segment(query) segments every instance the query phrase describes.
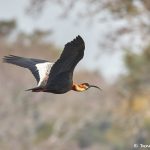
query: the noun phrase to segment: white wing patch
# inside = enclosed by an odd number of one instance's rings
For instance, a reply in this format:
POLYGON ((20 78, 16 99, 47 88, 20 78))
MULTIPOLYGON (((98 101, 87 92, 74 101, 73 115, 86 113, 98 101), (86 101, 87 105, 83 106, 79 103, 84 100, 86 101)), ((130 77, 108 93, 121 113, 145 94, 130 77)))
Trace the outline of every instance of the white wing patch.
POLYGON ((42 63, 36 64, 37 69, 39 73, 40 80, 38 84, 38 86, 45 86, 47 82, 51 68, 53 64, 54 63, 46 62, 44 63, 42 63))

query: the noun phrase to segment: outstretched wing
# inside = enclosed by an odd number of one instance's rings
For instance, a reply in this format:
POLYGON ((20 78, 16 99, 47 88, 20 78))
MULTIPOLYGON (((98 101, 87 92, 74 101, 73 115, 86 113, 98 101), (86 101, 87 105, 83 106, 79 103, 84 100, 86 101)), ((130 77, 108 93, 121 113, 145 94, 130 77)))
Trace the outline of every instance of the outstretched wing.
POLYGON ((31 58, 27 58, 11 55, 8 56, 4 56, 3 61, 4 62, 20 66, 21 67, 28 68, 32 73, 36 79, 38 83, 41 79, 41 76, 45 73, 43 73, 44 71, 42 70, 43 66, 44 63, 45 65, 44 67, 49 64, 52 64, 48 62, 49 61, 36 59, 31 58))
MULTIPOLYGON (((61 81, 67 82, 67 80, 69 80, 68 83, 72 81, 72 77, 73 71, 78 62, 83 58, 84 54, 85 45, 83 39, 82 40, 81 36, 77 36, 74 40, 66 44, 62 53, 60 57, 55 63, 52 67, 50 73, 49 79, 48 80, 48 84, 51 84, 51 82, 58 82, 59 79, 59 82, 61 78, 61 81)), ((60 81, 59 84, 61 84, 60 81)))
POLYGON ((63 72, 72 72, 79 61, 83 58, 84 54, 84 51, 85 47, 83 39, 79 36, 77 36, 74 40, 66 44, 64 49, 60 57, 55 63, 52 68, 50 74, 51 77, 54 77, 59 74, 63 72))

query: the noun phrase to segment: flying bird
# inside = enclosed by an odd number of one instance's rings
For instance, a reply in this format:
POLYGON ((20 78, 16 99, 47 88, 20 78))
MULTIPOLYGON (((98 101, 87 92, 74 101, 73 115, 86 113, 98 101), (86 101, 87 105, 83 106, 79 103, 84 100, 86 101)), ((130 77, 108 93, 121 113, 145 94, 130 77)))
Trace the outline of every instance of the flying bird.
POLYGON ((80 92, 84 91, 92 87, 99 89, 101 89, 97 86, 86 83, 77 84, 73 82, 73 73, 75 68, 79 61, 83 58, 84 54, 85 45, 83 40, 80 35, 75 38, 75 39, 65 45, 64 49, 59 59, 54 63, 44 60, 30 58, 26 58, 12 55, 6 56, 4 56, 3 61, 3 62, 12 64, 29 69, 31 71, 37 82, 37 87, 32 88, 25 91, 40 92, 48 92, 58 94, 62 94, 72 90, 80 92))

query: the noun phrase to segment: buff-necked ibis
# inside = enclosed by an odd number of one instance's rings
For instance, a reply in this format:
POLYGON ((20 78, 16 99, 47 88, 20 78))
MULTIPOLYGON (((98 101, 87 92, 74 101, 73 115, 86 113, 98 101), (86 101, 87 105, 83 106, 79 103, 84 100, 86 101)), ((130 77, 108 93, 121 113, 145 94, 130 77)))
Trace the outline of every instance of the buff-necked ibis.
POLYGON ((87 84, 89 83, 75 84, 73 81, 73 72, 75 67, 79 61, 83 58, 84 54, 85 45, 83 40, 81 36, 77 36, 74 40, 66 44, 62 53, 59 59, 54 63, 48 62, 50 61, 36 59, 30 58, 26 58, 12 55, 6 56, 4 56, 3 61, 4 62, 17 65, 28 69, 31 71, 37 81, 37 87, 32 88, 27 90, 27 91, 38 92, 49 92, 59 94, 65 93, 71 90, 82 92, 90 88, 90 87, 94 87, 100 89, 98 86, 87 84))

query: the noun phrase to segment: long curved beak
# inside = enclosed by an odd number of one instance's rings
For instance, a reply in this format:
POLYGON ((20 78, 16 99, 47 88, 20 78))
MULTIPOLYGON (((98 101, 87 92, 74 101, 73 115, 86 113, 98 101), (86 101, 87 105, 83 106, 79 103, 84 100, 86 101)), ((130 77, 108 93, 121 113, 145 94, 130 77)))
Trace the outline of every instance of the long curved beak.
POLYGON ((103 90, 99 87, 94 85, 90 85, 89 87, 93 87, 98 89, 101 90, 103 90))

